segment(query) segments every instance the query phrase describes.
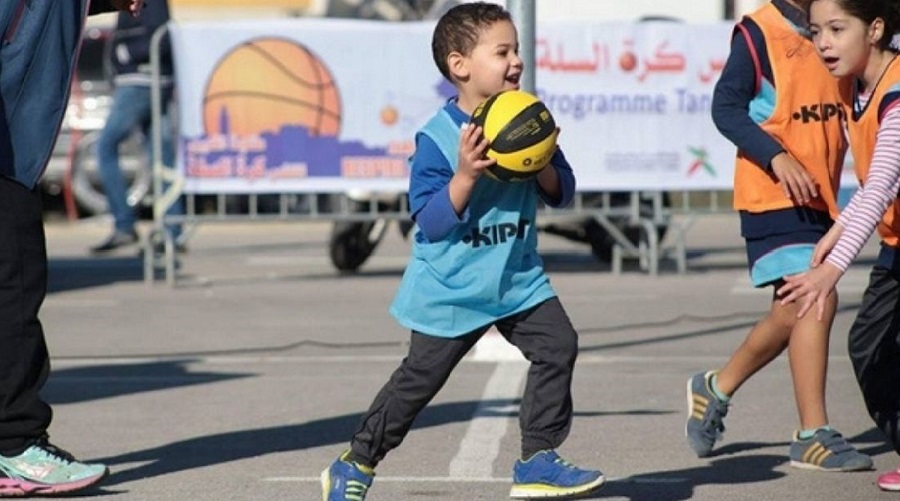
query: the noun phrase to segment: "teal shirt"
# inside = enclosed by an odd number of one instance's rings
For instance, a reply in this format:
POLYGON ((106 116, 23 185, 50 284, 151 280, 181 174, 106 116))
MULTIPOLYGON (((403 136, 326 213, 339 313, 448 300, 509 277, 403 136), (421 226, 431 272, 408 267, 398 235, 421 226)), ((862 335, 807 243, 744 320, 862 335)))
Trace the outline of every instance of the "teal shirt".
MULTIPOLYGON (((431 243, 419 235, 415 238, 410 259, 390 311, 401 325, 425 334, 441 337, 458 337, 495 322, 500 319, 533 307, 556 295, 544 271, 541 259, 537 252, 537 231, 535 225, 538 190, 535 180, 507 184, 483 175, 476 183, 468 205, 468 216, 443 239, 431 243)), ((435 142, 452 167, 456 169, 460 132, 459 124, 442 108, 420 131, 435 142)))

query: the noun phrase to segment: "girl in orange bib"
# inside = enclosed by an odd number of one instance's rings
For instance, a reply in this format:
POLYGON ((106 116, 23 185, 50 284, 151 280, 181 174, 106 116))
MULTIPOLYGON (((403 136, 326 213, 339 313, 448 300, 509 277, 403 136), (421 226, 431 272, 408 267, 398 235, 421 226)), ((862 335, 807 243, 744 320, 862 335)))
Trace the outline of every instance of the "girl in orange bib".
MULTIPOLYGON (((849 354, 869 413, 896 452, 900 454, 900 264, 900 105, 900 61, 891 42, 900 29, 900 0, 812 0, 809 16, 813 43, 831 74, 853 83, 843 95, 848 110, 847 128, 860 187, 833 227, 817 245, 812 260, 813 270, 786 280, 786 285, 780 289, 785 303, 797 300, 801 303, 800 317, 815 304, 819 320, 832 300, 835 285, 876 228, 881 238, 881 247, 859 310, 849 333, 849 354)), ((883 490, 900 491, 900 469, 880 475, 877 483, 883 490)))
MULTIPOLYGON (((844 113, 837 81, 830 77, 807 36, 807 0, 774 0, 742 19, 734 32, 731 53, 714 91, 713 118, 720 131, 738 147, 734 187, 734 206, 740 212, 741 234, 745 238, 751 279, 754 286, 779 288, 784 277, 807 271, 816 242, 828 231, 838 213, 836 197, 846 147, 840 118, 844 113)), ((700 458, 709 455, 724 429, 724 421, 732 395, 752 376, 787 349, 799 418, 799 429, 794 433, 789 452, 792 467, 830 471, 851 471, 871 469, 872 460, 849 445, 839 432, 830 427, 825 404, 825 390, 830 324, 797 318, 798 304, 781 302, 773 292, 769 313, 752 328, 746 338, 722 368, 698 373, 687 381, 688 411, 686 434, 689 446, 700 458)), ((834 315, 836 300, 833 296, 825 307, 829 319, 834 315)))

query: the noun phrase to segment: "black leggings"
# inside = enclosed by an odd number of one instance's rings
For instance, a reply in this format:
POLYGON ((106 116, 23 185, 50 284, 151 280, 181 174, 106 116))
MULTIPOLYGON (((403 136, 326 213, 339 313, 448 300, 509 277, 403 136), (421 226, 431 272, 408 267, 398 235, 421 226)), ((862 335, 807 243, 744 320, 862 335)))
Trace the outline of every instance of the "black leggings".
POLYGON ((900 277, 883 267, 877 266, 871 271, 869 284, 864 294, 863 301, 849 333, 849 354, 869 413, 877 425, 886 435, 896 452, 900 454, 900 384, 900 277))
POLYGON ((0 175, 0 454, 10 456, 20 453, 44 434, 51 420, 51 408, 39 398, 39 393, 49 373, 49 360, 42 327, 38 317, 38 311, 46 294, 47 262, 40 193, 0 175))

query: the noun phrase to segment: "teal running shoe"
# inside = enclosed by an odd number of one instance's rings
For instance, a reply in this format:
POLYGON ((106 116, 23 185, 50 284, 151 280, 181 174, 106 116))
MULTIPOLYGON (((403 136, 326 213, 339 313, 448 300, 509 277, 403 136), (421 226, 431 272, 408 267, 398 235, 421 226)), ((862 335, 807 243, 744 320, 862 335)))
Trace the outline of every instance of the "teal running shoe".
POLYGON ((589 493, 594 491, 601 487, 606 479, 600 471, 580 469, 562 459, 554 450, 539 451, 526 461, 517 460, 514 465, 513 472, 513 485, 510 492, 510 497, 516 499, 523 499, 565 497, 589 493))
POLYGON ((705 457, 710 454, 715 444, 721 437, 725 430, 723 421, 728 411, 728 405, 717 398, 710 388, 710 380, 716 371, 708 371, 708 372, 696 374, 687 381, 688 415, 685 428, 685 432, 688 444, 698 457, 705 457))
POLYGON ((73 493, 94 485, 101 481, 108 473, 108 469, 105 465, 83 463, 78 461, 69 453, 52 445, 44 438, 38 443, 31 446, 22 453, 13 457, 0 456, 0 497, 42 496, 73 493))
POLYGON ((332 463, 330 467, 321 473, 322 497, 323 501, 364 501, 368 489, 371 485, 375 474, 373 469, 349 460, 349 449, 332 463))
POLYGON ((790 449, 791 466, 803 469, 836 472, 863 471, 872 470, 874 466, 873 461, 870 457, 857 451, 844 439, 840 433, 832 429, 819 429, 810 439, 800 440, 796 431, 790 449))

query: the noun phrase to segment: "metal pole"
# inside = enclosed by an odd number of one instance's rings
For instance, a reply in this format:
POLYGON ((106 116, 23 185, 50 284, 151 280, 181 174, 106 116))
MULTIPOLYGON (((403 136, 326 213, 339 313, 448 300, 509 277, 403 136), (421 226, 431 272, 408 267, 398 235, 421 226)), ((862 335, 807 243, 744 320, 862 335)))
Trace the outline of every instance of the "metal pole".
POLYGON ((727 20, 731 20, 735 19, 735 0, 724 0, 723 19, 727 20))
POLYGON ((523 62, 524 70, 520 85, 521 89, 533 93, 535 92, 535 16, 536 4, 535 0, 508 0, 508 8, 518 29, 520 50, 519 54, 523 62))

